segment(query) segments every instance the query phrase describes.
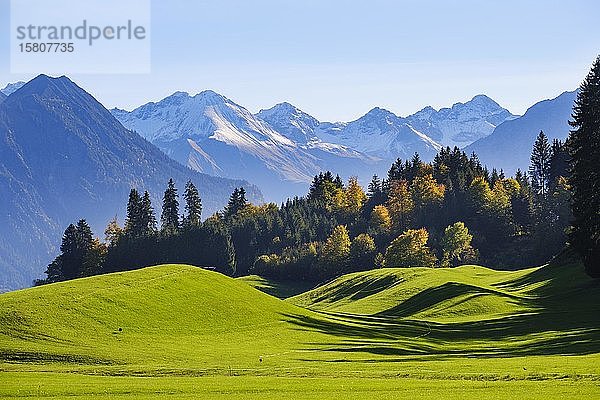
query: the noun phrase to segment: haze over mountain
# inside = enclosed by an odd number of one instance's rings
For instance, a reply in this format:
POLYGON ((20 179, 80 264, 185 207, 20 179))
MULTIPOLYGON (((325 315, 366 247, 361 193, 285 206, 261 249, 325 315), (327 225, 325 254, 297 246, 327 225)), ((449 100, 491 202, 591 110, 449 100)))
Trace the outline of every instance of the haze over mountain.
POLYGON ((426 107, 418 112, 406 118, 410 125, 419 131, 445 146, 462 148, 478 140, 491 134, 496 127, 505 121, 518 118, 485 95, 477 95, 467 102, 454 104, 451 108, 443 108, 437 111, 431 107, 426 107))
POLYGON ((569 133, 570 127, 568 123, 571 117, 572 110, 578 91, 572 91, 563 93, 555 98, 538 102, 528 109, 524 115, 515 119, 505 121, 496 128, 491 135, 481 139, 465 148, 468 153, 475 152, 483 163, 490 167, 501 168, 508 174, 513 174, 519 168, 524 171, 528 169, 532 147, 535 140, 540 131, 544 131, 550 142, 554 139, 565 140, 569 133))
POLYGON ((13 93, 0 104, 0 211, 0 289, 27 287, 34 278, 41 277, 47 263, 53 257, 65 226, 81 218, 87 218, 97 234, 101 235, 108 220, 116 215, 123 216, 129 190, 133 187, 151 192, 155 208, 160 211, 159 200, 169 178, 173 178, 181 191, 187 180, 191 179, 199 189, 206 216, 223 207, 234 188, 244 186, 253 201, 261 201, 260 191, 246 182, 214 177, 194 171, 173 161, 157 148, 137 134, 126 129, 99 103, 89 94, 65 77, 56 78, 40 75, 13 93))
POLYGON ((290 138, 275 129, 268 123, 229 99, 212 91, 205 91, 193 96, 183 92, 178 92, 156 103, 148 103, 130 112, 117 109, 112 110, 113 115, 125 126, 139 133, 156 145, 172 158, 196 170, 215 175, 248 180, 258 185, 269 200, 282 201, 289 196, 304 194, 314 175, 325 169, 337 170, 342 174, 347 173, 365 175, 360 171, 371 171, 379 159, 371 157, 343 146, 322 143, 315 137, 301 137, 302 133, 289 131, 290 138))
POLYGON ((172 158, 196 170, 220 176, 245 179, 257 184, 270 200, 281 201, 293 194, 304 194, 313 176, 322 170, 331 170, 345 177, 356 175, 364 182, 374 173, 384 175, 395 158, 411 158, 416 151, 425 160, 431 160, 443 144, 464 146, 491 133, 496 124, 515 117, 488 97, 480 95, 465 103, 457 103, 452 107, 437 111, 429 107, 412 116, 402 118, 387 110, 375 108, 355 121, 333 123, 320 121, 289 103, 281 103, 254 115, 242 106, 212 91, 205 91, 193 96, 180 91, 156 103, 148 103, 130 112, 118 109, 110 110, 128 129, 134 130, 156 145, 172 158), (429 135, 439 138, 441 143, 433 139, 429 135), (274 179, 281 184, 273 185, 274 179))

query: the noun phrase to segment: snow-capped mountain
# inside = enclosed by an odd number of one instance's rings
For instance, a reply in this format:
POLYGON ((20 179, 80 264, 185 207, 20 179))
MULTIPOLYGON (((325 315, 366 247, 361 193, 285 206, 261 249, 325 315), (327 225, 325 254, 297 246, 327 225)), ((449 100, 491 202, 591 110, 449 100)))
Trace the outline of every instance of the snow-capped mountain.
POLYGON ((374 170, 380 173, 385 170, 380 159, 365 154, 343 145, 324 142, 315 135, 315 130, 320 124, 317 120, 289 104, 284 103, 254 115, 248 110, 225 97, 212 91, 205 91, 193 96, 183 92, 178 92, 156 103, 148 103, 130 112, 117 109, 112 110, 113 115, 125 126, 139 133, 177 161, 196 170, 218 176, 245 179, 258 185, 269 201, 284 201, 288 196, 305 194, 311 180, 318 172, 329 169, 345 176, 356 175, 366 180, 374 170))
POLYGON ((320 169, 317 158, 304 151, 293 141, 278 132, 265 122, 259 119, 247 110, 223 96, 212 91, 205 91, 193 96, 182 92, 178 92, 156 103, 149 103, 129 112, 116 109, 112 110, 113 115, 127 127, 139 133, 177 161, 196 170, 219 176, 249 179, 265 189, 265 194, 271 199, 281 200, 285 194, 289 195, 290 186, 297 186, 296 192, 301 193, 305 190, 306 185, 320 169), (272 184, 278 181, 286 181, 288 187, 272 184))
POLYGON ((444 146, 463 148, 476 141, 491 134, 497 126, 506 121, 517 117, 485 95, 477 95, 471 100, 464 103, 456 103, 450 108, 443 108, 438 111, 429 106, 406 118, 409 124, 415 129, 431 138, 444 146))
POLYGON ((291 195, 304 194, 313 176, 320 171, 331 170, 345 177, 357 175, 365 184, 372 174, 385 175, 391 163, 398 158, 407 159, 418 153, 423 160, 431 160, 442 146, 465 146, 482 137, 489 135, 498 124, 515 117, 486 96, 480 95, 465 103, 457 103, 450 108, 444 108, 438 111, 428 107, 409 117, 402 118, 387 110, 376 107, 363 116, 352 122, 322 122, 289 103, 281 103, 254 114, 227 98, 212 91, 205 91, 193 96, 180 91, 158 102, 146 104, 130 112, 117 109, 112 110, 113 115, 125 126, 139 133, 177 161, 199 171, 225 177, 245 179, 258 185, 269 200, 280 201, 291 195))
POLYGON ((0 89, 0 93, 1 92, 6 96, 8 96, 16 91, 26 84, 26 82, 20 81, 13 83, 9 83, 2 89, 0 89))
POLYGON ((376 107, 357 120, 347 123, 322 123, 316 131, 316 136, 326 142, 342 144, 358 151, 390 161, 394 160, 399 157, 404 159, 409 158, 416 152, 420 154, 423 159, 431 159, 441 147, 441 145, 422 133, 413 128, 408 122, 387 110, 376 107))
POLYGON ((315 134, 315 130, 319 127, 320 123, 317 119, 288 103, 284 102, 276 105, 269 109, 259 111, 256 116, 262 120, 267 122, 272 127, 285 136, 296 143, 305 145, 310 142, 319 141, 315 134))

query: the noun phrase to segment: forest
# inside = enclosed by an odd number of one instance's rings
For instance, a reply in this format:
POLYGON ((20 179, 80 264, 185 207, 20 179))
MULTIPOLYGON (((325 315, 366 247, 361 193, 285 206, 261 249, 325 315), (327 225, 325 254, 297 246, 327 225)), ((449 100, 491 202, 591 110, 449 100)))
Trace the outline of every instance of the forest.
POLYGON ((85 219, 68 226, 63 236, 59 254, 47 268, 47 277, 34 283, 42 284, 166 263, 184 263, 212 269, 231 276, 258 275, 280 280, 322 282, 349 272, 386 267, 449 267, 475 263, 496 269, 514 269, 543 264, 569 245, 579 254, 590 276, 600 277, 600 212, 599 163, 600 57, 580 87, 573 112, 572 129, 565 143, 557 140, 550 143, 544 132, 540 132, 532 148, 529 169, 508 177, 502 172, 482 165, 476 154, 468 155, 457 147, 441 149, 432 162, 423 162, 416 153, 411 160, 395 160, 385 178, 374 176, 365 190, 352 176, 345 184, 340 177, 327 170, 314 177, 306 196, 293 198, 280 205, 271 203, 256 205, 247 202, 245 188, 235 188, 224 210, 202 220, 202 202, 196 187, 188 181, 181 197, 172 178, 168 183, 163 198, 160 219, 156 217, 150 194, 132 188, 126 206, 127 212, 123 227, 114 219, 107 224, 103 240, 95 237, 85 219))
POLYGON ((442 148, 431 163, 422 162, 417 154, 410 160, 397 160, 390 168, 386 178, 373 177, 365 191, 354 177, 345 182, 329 171, 315 176, 305 197, 291 199, 279 206, 273 203, 254 205, 246 200, 244 188, 235 189, 225 209, 201 221, 202 203, 196 187, 190 182, 186 184, 181 200, 174 182, 170 180, 164 193, 161 215, 158 221, 148 192, 140 193, 133 188, 126 205, 128 215, 122 227, 115 218, 107 224, 103 240, 95 237, 85 219, 69 225, 64 233, 58 257, 48 266, 46 279, 39 284, 166 263, 183 263, 208 267, 232 276, 256 274, 277 279, 319 282, 350 272, 385 267, 446 267, 477 263, 499 269, 511 269, 543 263, 561 250, 566 241, 570 219, 569 154, 565 143, 556 140, 552 144, 541 131, 532 150, 531 164, 527 172, 517 171, 513 177, 506 177, 504 172, 482 166, 475 154, 469 156, 459 149, 442 148))

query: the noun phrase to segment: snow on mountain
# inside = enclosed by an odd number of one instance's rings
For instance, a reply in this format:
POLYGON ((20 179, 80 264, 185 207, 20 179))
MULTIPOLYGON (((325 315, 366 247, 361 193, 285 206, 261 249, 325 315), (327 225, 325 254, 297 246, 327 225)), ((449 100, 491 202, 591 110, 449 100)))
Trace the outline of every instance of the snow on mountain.
POLYGON ((16 91, 26 84, 26 82, 20 81, 16 82, 7 84, 3 89, 0 89, 0 93, 1 92, 6 96, 8 96, 16 91))
POLYGON ((360 118, 354 121, 346 123, 322 123, 316 131, 316 136, 323 141, 338 144, 342 144, 356 150, 388 160, 394 160, 399 157, 404 159, 409 158, 417 151, 423 159, 431 159, 441 147, 441 145, 413 127, 405 120, 387 110, 376 107, 360 118))
POLYGON ((268 122, 272 127, 285 136, 296 143, 305 145, 318 139, 315 134, 315 131, 318 127, 320 123, 318 120, 287 102, 276 105, 269 109, 260 111, 255 115, 264 121, 268 122))
POLYGON ((429 106, 406 118, 408 122, 412 127, 445 146, 462 148, 492 133, 496 127, 505 121, 518 118, 485 95, 478 95, 468 102, 455 104, 450 108, 443 108, 438 111, 429 106))
POLYGON ((387 110, 376 107, 363 116, 352 122, 321 122, 289 103, 281 103, 254 115, 243 107, 212 91, 206 91, 194 96, 180 91, 156 103, 149 103, 130 112, 114 109, 113 114, 127 127, 138 132, 174 159, 196 170, 220 176, 244 179, 257 184, 270 200, 281 200, 289 195, 303 194, 315 173, 329 169, 345 177, 355 175, 365 182, 374 173, 385 175, 390 164, 398 158, 407 159, 417 153, 425 160, 431 160, 442 146, 465 146, 491 133, 497 125, 515 117, 490 98, 480 95, 465 103, 456 103, 450 108, 435 109, 428 107, 409 117, 402 118, 387 110), (274 180, 283 184, 273 186, 274 180))
POLYGON ((136 131, 153 143, 174 159, 196 170, 220 176, 247 179, 263 187, 268 198, 281 200, 287 189, 273 184, 274 180, 289 182, 291 186, 299 186, 295 191, 301 194, 314 175, 320 171, 317 159, 300 148, 296 143, 278 132, 267 123, 256 117, 246 109, 223 96, 212 91, 205 91, 193 96, 182 92, 178 92, 156 103, 149 103, 129 112, 116 109, 112 110, 113 114, 124 126, 136 131))

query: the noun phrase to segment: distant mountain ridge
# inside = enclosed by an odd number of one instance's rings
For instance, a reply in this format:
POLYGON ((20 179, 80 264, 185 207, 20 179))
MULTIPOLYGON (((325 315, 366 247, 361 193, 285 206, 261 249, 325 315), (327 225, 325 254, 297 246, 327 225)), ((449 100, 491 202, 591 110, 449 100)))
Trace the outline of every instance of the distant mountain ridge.
POLYGON ((16 91, 26 84, 26 82, 20 81, 12 83, 8 83, 3 89, 0 89, 0 93, 2 93, 6 96, 8 96, 16 91))
POLYGON ((4 188, 0 194, 0 275, 0 288, 16 288, 30 285, 33 278, 41 277, 44 267, 54 255, 66 224, 86 217, 99 236, 110 218, 119 215, 122 223, 128 193, 131 187, 152 192, 155 209, 160 210, 160 198, 169 178, 173 178, 181 190, 188 179, 195 183, 201 193, 205 216, 223 207, 235 187, 244 186, 253 201, 261 201, 262 197, 258 189, 244 181, 218 178, 199 173, 177 163, 139 135, 126 129, 99 103, 89 94, 65 77, 56 78, 40 75, 7 97, 0 105, 0 187, 4 188))
POLYGON ((314 174, 324 170, 332 170, 345 177, 355 175, 365 182, 374 173, 384 175, 392 162, 399 157, 405 159, 418 152, 424 160, 431 160, 444 143, 467 145, 477 139, 491 133, 496 124, 514 116, 486 96, 478 96, 465 103, 457 103, 451 108, 438 111, 430 108, 407 118, 400 117, 387 110, 376 107, 355 121, 338 123, 322 122, 289 103, 284 102, 253 114, 244 107, 213 91, 207 90, 193 96, 184 92, 177 92, 157 102, 150 102, 130 111, 115 109, 110 111, 124 126, 137 132, 160 148, 172 158, 193 169, 215 175, 248 180, 257 184, 270 200, 281 201, 293 194, 304 194, 314 174), (431 138, 429 133, 443 139, 441 143, 431 138), (281 184, 273 185, 274 179, 281 184))
MULTIPOLYGON (((297 142, 289 138, 264 120, 227 98, 212 91, 207 90, 193 96, 183 92, 178 92, 156 103, 148 103, 130 112, 117 109, 110 111, 124 126, 136 131, 156 145, 172 158, 193 169, 215 175, 252 181, 258 185, 269 200, 281 201, 290 196, 304 194, 313 176, 325 169, 350 169, 354 175, 370 169, 380 160, 342 146, 323 143, 315 137, 301 137, 304 126, 296 127, 297 131, 287 130, 286 133, 292 136, 297 134, 297 142)), ((288 106, 290 113, 300 111, 288 106)), ((297 117, 310 119, 305 113, 297 117)))
POLYGON ((477 141, 464 149, 468 152, 475 152, 483 163, 490 167, 501 168, 508 174, 513 174, 519 168, 524 171, 528 169, 532 147, 535 140, 540 131, 544 131, 550 141, 554 139, 565 140, 568 136, 570 128, 568 122, 571 118, 572 109, 577 96, 577 91, 569 91, 563 93, 555 98, 541 101, 530 107, 523 116, 506 121, 497 127, 492 134, 477 141))
POLYGON ((417 130, 427 135, 444 146, 463 148, 478 140, 491 134, 496 127, 504 122, 518 117, 502 107, 492 99, 484 95, 477 95, 467 102, 463 103, 456 103, 450 108, 443 108, 438 111, 428 106, 405 119, 417 130))

